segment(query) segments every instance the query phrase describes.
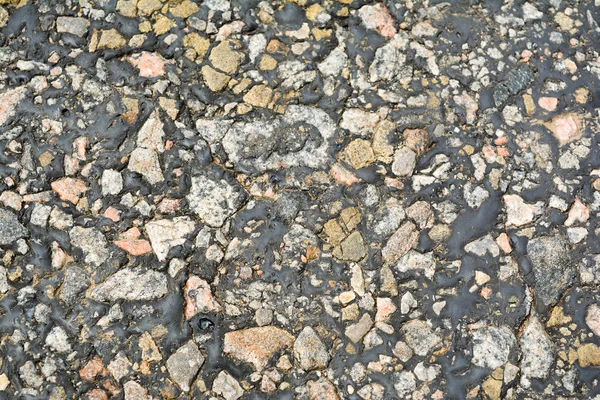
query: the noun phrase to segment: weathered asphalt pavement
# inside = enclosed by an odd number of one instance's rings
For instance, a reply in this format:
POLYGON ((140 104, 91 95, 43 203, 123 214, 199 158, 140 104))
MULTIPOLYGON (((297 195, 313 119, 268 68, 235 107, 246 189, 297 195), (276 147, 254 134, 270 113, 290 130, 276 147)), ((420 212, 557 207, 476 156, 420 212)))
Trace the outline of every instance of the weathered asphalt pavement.
POLYGON ((600 210, 600 0, 385 1, 343 0, 0 0, 0 399, 321 399, 600 399, 600 230, 596 224, 600 210))

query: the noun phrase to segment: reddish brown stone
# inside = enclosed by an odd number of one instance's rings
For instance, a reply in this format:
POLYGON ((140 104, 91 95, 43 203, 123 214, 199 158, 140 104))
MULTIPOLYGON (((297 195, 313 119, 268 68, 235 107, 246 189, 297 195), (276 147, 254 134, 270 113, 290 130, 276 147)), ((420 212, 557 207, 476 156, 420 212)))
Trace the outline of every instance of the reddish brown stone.
POLYGON ((72 178, 65 178, 55 181, 51 185, 52 189, 59 195, 60 199, 64 201, 68 201, 76 205, 79 201, 79 197, 88 190, 87 186, 85 184, 83 180, 72 178))

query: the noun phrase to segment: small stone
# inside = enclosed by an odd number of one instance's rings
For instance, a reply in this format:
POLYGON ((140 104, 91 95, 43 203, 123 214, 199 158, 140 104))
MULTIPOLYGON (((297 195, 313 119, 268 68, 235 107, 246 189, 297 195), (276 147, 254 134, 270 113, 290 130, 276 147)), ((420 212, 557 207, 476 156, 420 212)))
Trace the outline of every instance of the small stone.
POLYGON ((400 272, 405 273, 409 273, 418 275, 422 274, 426 277, 431 280, 435 274, 436 264, 434 259, 431 253, 422 254, 414 250, 411 250, 401 257, 396 266, 396 269, 400 272))
POLYGON ((541 208, 536 205, 528 204, 518 195, 504 195, 503 200, 505 205, 507 216, 507 226, 519 227, 527 224, 533 221, 542 212, 541 208))
POLYGON ((138 383, 132 380, 127 382, 123 385, 124 393, 124 400, 148 400, 148 395, 147 390, 138 383))
POLYGON ((0 95, 0 126, 4 125, 16 112, 16 107, 24 98, 27 92, 27 88, 23 86, 12 89, 7 90, 0 95))
POLYGON ((543 124, 553 133, 561 146, 562 146, 582 136, 582 118, 577 114, 571 113, 569 114, 564 114, 556 117, 550 121, 543 124))
POLYGON ((4 374, 0 375, 0 391, 4 391, 8 388, 10 384, 10 380, 8 379, 7 375, 3 373, 4 374))
POLYGON ((52 350, 58 353, 68 353, 72 350, 71 345, 68 340, 68 337, 64 329, 60 326, 55 326, 48 334, 45 340, 45 344, 52 350))
POLYGON ((139 76, 148 78, 159 77, 164 75, 166 71, 165 68, 165 59, 157 53, 143 52, 142 53, 133 55, 127 59, 131 64, 139 69, 139 76))
POLYGON ((532 314, 524 325, 523 332, 519 340, 522 356, 520 365, 523 376, 527 378, 538 378, 543 379, 547 377, 554 360, 554 346, 551 339, 545 331, 542 325, 536 316, 532 314))
POLYGON ((569 211, 567 220, 565 222, 565 226, 569 227, 576 223, 576 222, 585 223, 587 222, 590 216, 590 212, 589 208, 585 205, 577 198, 576 198, 570 210, 569 211))
POLYGON ((483 368, 495 369, 505 364, 508 360, 509 355, 516 345, 516 339, 511 330, 507 327, 487 327, 481 328, 474 332, 472 336, 473 349, 473 353, 472 363, 483 368))
POLYGON ((374 163, 376 160, 375 155, 372 149, 369 141, 361 139, 356 139, 348 144, 344 151, 344 156, 349 164, 355 169, 359 169, 367 167, 374 163))
POLYGON ((441 337, 434 333, 430 326, 425 321, 417 320, 411 320, 403 325, 401 329, 405 337, 405 340, 409 347, 419 356, 426 356, 431 350, 439 345, 442 341, 441 337))
POLYGON ((100 358, 94 358, 87 362, 87 363, 83 368, 79 370, 79 375, 83 380, 91 382, 95 380, 98 375, 105 375, 109 372, 105 369, 104 364, 100 358))
POLYGON ((130 370, 131 370, 132 364, 124 353, 121 352, 108 364, 107 369, 115 379, 115 380, 120 381, 124 377, 129 374, 130 370))
POLYGON ((413 172, 416 165, 416 153, 412 150, 407 147, 401 146, 396 151, 394 155, 394 160, 391 168, 393 173, 397 176, 404 177, 411 176, 413 172))
POLYGON ((502 381, 496 379, 492 377, 487 378, 482 385, 483 390, 491 399, 496 400, 501 400, 502 381))
POLYGON ((547 111, 554 111, 556 108, 558 103, 558 99, 553 97, 540 97, 538 101, 538 105, 547 111))
POLYGON ((398 357, 401 361, 406 363, 407 361, 411 359, 413 355, 413 351, 412 350, 405 342, 399 341, 398 341, 394 347, 392 351, 394 355, 398 357))
POLYGON ((570 261, 570 252, 568 244, 564 237, 560 236, 542 236, 529 241, 527 245, 527 256, 531 261, 533 276, 532 281, 536 296, 537 301, 536 305, 541 311, 554 305, 562 295, 564 291, 568 288, 575 277, 576 271, 576 265, 570 261))
POLYGON ((4 209, 0 208, 0 246, 12 245, 14 243, 19 239, 23 238, 28 236, 28 231, 19 221, 17 216, 11 212, 4 209))
POLYGON ((62 286, 60 287, 59 298, 67 303, 73 303, 81 292, 88 288, 90 284, 88 275, 86 271, 79 267, 71 265, 65 270, 63 282, 62 286))
POLYGON ((104 49, 109 49, 113 50, 118 49, 126 45, 126 40, 116 29, 112 29, 106 30, 101 31, 100 38, 96 47, 97 50, 104 49))
POLYGON ((83 37, 88 31, 90 24, 89 20, 84 18, 75 17, 71 17, 59 16, 56 21, 57 32, 62 33, 68 33, 79 37, 83 37))
POLYGON ((64 178, 59 180, 52 182, 51 186, 54 191, 58 194, 61 200, 70 202, 77 205, 80 199, 80 196, 88 190, 88 188, 84 182, 80 179, 68 178, 64 178))
POLYGON ((401 225, 398 229, 389 239, 382 251, 382 255, 384 262, 388 265, 394 264, 405 254, 412 248, 417 245, 419 234, 415 224, 408 221, 401 225))
POLYGON ((523 4, 522 8, 523 12, 523 17, 525 21, 537 20, 543 18, 543 12, 539 11, 535 6, 528 2, 524 4, 523 4))
POLYGON ((272 94, 273 90, 265 85, 258 85, 253 87, 244 95, 243 100, 247 103, 255 107, 266 108, 269 104, 272 94))
POLYGON ((219 227, 223 225, 226 219, 235 213, 243 205, 244 199, 243 190, 238 184, 231 184, 223 179, 216 181, 204 176, 194 176, 192 180, 191 190, 187 196, 187 200, 191 210, 197 214, 203 222, 212 227, 219 227))
POLYGON ((381 4, 377 4, 375 5, 366 5, 359 9, 358 13, 363 23, 367 29, 375 30, 380 34, 386 38, 392 38, 397 32, 394 26, 394 20, 385 6, 381 4))
POLYGON ((200 10, 199 6, 195 3, 189 0, 186 0, 181 3, 173 7, 169 10, 172 15, 179 18, 187 18, 196 13, 200 10))
POLYGON ((377 307, 377 312, 375 318, 375 322, 382 322, 387 323, 391 317, 393 313, 397 310, 396 306, 390 298, 384 298, 378 297, 376 301, 377 307))
POLYGON ((192 48, 194 51, 198 61, 203 60, 210 47, 210 40, 206 38, 201 36, 198 33, 195 32, 188 34, 184 37, 183 43, 185 47, 192 48))
POLYGON ((123 179, 121 173, 118 171, 109 169, 103 171, 101 180, 102 184, 102 196, 114 195, 118 195, 123 188, 123 179))
POLYGON ((423 154, 428 148, 430 143, 430 136, 428 132, 424 129, 406 129, 404 132, 406 146, 413 151, 419 155, 423 154))
POLYGON ((358 343, 367 333, 373 325, 373 321, 369 314, 365 313, 357 323, 348 326, 345 331, 346 336, 354 343, 358 343))
POLYGON ((359 261, 367 256, 367 249, 364 243, 362 236, 358 231, 355 231, 347 237, 341 242, 340 246, 336 247, 333 252, 333 256, 341 260, 348 261, 359 261))
POLYGON ((125 268, 112 275, 105 281, 97 286, 89 293, 89 297, 98 302, 113 302, 119 300, 128 300, 132 301, 141 300, 151 300, 160 298, 167 294, 167 280, 165 275, 157 271, 149 270, 144 270, 140 268, 125 268))
POLYGON ((190 385, 201 367, 204 363, 205 359, 198 347, 194 342, 190 340, 169 357, 166 364, 171 379, 179 386, 182 391, 187 392, 190 390, 190 385))
POLYGON ((404 371, 400 372, 393 373, 392 379, 394 383, 394 388, 397 394, 400 398, 404 398, 408 395, 414 393, 416 389, 416 381, 415 377, 413 373, 409 371, 404 371))
POLYGON ((580 366, 585 368, 588 367, 600 367, 600 347, 592 343, 588 343, 581 346, 577 349, 577 354, 580 366))
POLYGON ((203 78, 205 82, 211 91, 216 92, 220 92, 226 87, 230 80, 230 76, 223 73, 217 71, 208 65, 204 65, 201 70, 203 78))
POLYGON ((336 47, 322 62, 317 64, 319 71, 326 76, 337 76, 342 70, 346 64, 348 60, 348 58, 344 50, 340 47, 336 47))
POLYGON ((158 154, 153 150, 139 147, 134 149, 130 156, 129 162, 127 168, 132 171, 141 174, 149 183, 153 185, 164 181, 164 177, 159 163, 158 154))
POLYGON ((221 396, 226 400, 236 400, 243 396, 244 391, 237 380, 230 375, 230 374, 223 370, 217 376, 213 382, 212 389, 213 392, 221 396))
POLYGON ((588 308, 586 313, 585 322, 588 327, 596 336, 600 336, 600 307, 596 304, 591 304, 588 308))
POLYGON ((199 313, 219 313, 221 310, 221 306, 214 298, 209 284, 205 281, 196 276, 192 275, 188 279, 186 283, 184 295, 186 302, 185 313, 186 319, 190 319, 199 313))
POLYGON ((318 380, 314 380, 308 381, 306 385, 308 390, 308 395, 310 400, 338 400, 340 399, 336 391, 335 387, 330 381, 323 377, 318 380))
POLYGON ((84 228, 79 226, 75 226, 69 231, 69 235, 72 245, 81 249, 85 256, 85 262, 90 263, 96 266, 99 266, 107 260, 109 256, 108 245, 104 236, 100 231, 95 228, 84 228))
POLYGON ((284 348, 292 346, 295 340, 294 336, 282 329, 272 326, 251 328, 235 331, 225 333, 224 340, 224 352, 230 355, 237 360, 252 364, 257 371, 261 371, 266 368, 271 357, 277 352, 284 348))
POLYGON ((231 74, 237 71, 241 62, 244 58, 244 55, 234 50, 235 44, 231 41, 222 41, 220 44, 213 48, 210 54, 209 59, 214 67, 226 73, 231 74))
POLYGON ((193 232, 195 228, 195 223, 188 217, 176 217, 171 220, 165 219, 153 221, 146 224, 146 231, 153 249, 159 261, 165 261, 170 250, 174 247, 184 244, 187 241, 185 237, 193 232))
POLYGON ((494 257, 497 257, 500 253, 499 247, 496 242, 490 233, 482 238, 476 240, 469 243, 465 246, 465 251, 474 254, 478 256, 483 257, 488 253, 494 257))
POLYGON ((380 118, 378 114, 365 112, 359 109, 349 109, 344 111, 340 125, 341 128, 346 129, 352 133, 363 136, 372 135, 378 123, 380 118))
POLYGON ((512 252, 512 247, 510 243, 510 239, 508 235, 506 233, 502 233, 496 238, 496 242, 498 246, 504 253, 508 254, 512 252))
POLYGON ((319 369, 325 369, 329 363, 330 357, 326 347, 313 329, 307 326, 302 331, 297 338, 293 346, 294 356, 303 370, 308 371, 319 369))

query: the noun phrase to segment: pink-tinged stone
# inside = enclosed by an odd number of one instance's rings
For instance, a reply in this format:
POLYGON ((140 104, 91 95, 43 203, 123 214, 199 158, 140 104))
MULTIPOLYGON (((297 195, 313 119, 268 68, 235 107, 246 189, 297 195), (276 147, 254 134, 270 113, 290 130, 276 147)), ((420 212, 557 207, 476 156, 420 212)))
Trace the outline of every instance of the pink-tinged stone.
POLYGON ((588 307, 585 321, 590 330, 597 336, 600 336, 600 308, 597 304, 593 304, 588 307))
POLYGON ((318 380, 308 381, 307 385, 309 400, 338 400, 340 399, 336 391, 335 387, 330 381, 323 377, 318 380))
POLYGON ((204 280, 196 276, 191 276, 187 279, 184 296, 186 300, 185 315, 188 320, 192 318, 199 313, 217 313, 221 311, 221 306, 214 298, 209 284, 204 280))
POLYGON ((142 53, 134 55, 128 58, 128 61, 133 65, 139 69, 139 76, 144 77, 150 78, 162 76, 165 74, 165 64, 166 60, 162 57, 156 53, 142 52, 142 53))
POLYGON ((64 201, 68 201, 76 205, 79 201, 79 197, 88 190, 87 186, 85 184, 83 180, 72 178, 65 178, 52 182, 51 186, 54 191, 59 195, 60 199, 64 201))
POLYGON ((86 160, 86 156, 87 148, 89 145, 89 140, 87 137, 83 136, 79 137, 73 141, 73 148, 74 148, 76 152, 75 154, 77 159, 84 161, 86 160))
POLYGON ((121 212, 115 208, 111 206, 105 210, 104 215, 107 218, 113 221, 114 222, 116 222, 120 221, 120 216, 121 212))
POLYGON ((224 335, 224 352, 239 361, 252 364, 257 371, 261 371, 267 367, 270 360, 274 354, 285 348, 291 347, 294 343, 295 337, 283 329, 273 326, 263 326, 228 332, 224 335))
POLYGON ((101 389, 95 388, 97 389, 93 389, 86 393, 85 397, 83 397, 87 400, 108 400, 108 396, 107 396, 106 392, 101 389))
POLYGON ((569 227, 578 222, 584 223, 587 222, 590 216, 590 212, 589 208, 578 199, 576 199, 570 210, 568 214, 568 218, 565 222, 565 226, 569 227))
POLYGON ((94 358, 87 363, 79 372, 81 379, 88 381, 93 382, 96 378, 99 375, 103 376, 108 374, 108 372, 100 358, 94 358))
POLYGON ((396 29, 394 26, 394 20, 388 11, 387 7, 380 4, 368 5, 362 7, 359 11, 359 15, 366 28, 374 30, 386 38, 392 38, 396 33, 396 29))
POLYGON ((512 246, 511 246, 509 237, 506 233, 502 233, 496 238, 496 242, 498 246, 504 253, 508 254, 512 252, 512 246))
POLYGON ((4 125, 10 117, 14 116, 16 107, 25 96, 27 88, 23 87, 19 87, 14 89, 5 91, 4 93, 0 94, 0 126, 4 125))
POLYGON ((126 251, 132 255, 137 256, 149 253, 152 251, 152 248, 149 241, 142 239, 138 239, 141 233, 137 227, 133 227, 120 235, 120 239, 114 242, 118 247, 126 251))
POLYGON ((152 248, 148 240, 140 239, 124 239, 122 240, 118 240, 114 242, 116 246, 124 250, 130 254, 134 256, 138 256, 146 254, 151 252, 152 248))
POLYGON ((361 180, 349 171, 338 164, 335 164, 331 169, 331 174, 335 180, 347 186, 350 186, 360 181, 361 180))
POLYGON ((558 99, 553 97, 542 97, 538 99, 538 105, 542 108, 548 111, 554 111, 556 108, 558 103, 558 99))
POLYGON ((578 138, 582 135, 582 117, 573 113, 558 116, 550 121, 544 124, 553 134, 557 139, 561 146, 566 144, 578 138))
POLYGON ((517 195, 505 195, 503 198, 507 214, 507 226, 519 227, 527 224, 533 221, 535 217, 541 213, 541 210, 535 205, 525 203, 521 197, 517 195))
POLYGON ((394 304, 390 298, 377 298, 377 312, 375 318, 375 322, 388 322, 391 316, 397 309, 397 308, 394 304))
POLYGON ((124 400, 147 400, 149 399, 147 390, 138 383, 132 380, 130 380, 123 385, 124 393, 124 400))
POLYGON ((181 202, 181 200, 180 199, 176 199, 164 198, 159 204, 157 208, 163 214, 171 214, 179 210, 181 202))

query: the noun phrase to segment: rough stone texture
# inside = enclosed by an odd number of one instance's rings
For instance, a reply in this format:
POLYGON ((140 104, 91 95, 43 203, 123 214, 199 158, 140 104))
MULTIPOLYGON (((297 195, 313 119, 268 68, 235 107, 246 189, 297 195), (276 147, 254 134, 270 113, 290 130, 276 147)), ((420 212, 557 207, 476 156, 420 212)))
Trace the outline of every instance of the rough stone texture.
POLYGON ((249 363, 253 365, 256 371, 260 371, 267 367, 270 359, 275 353, 282 349, 293 345, 295 337, 286 331, 274 326, 265 326, 235 331, 227 332, 224 337, 224 352, 239 361, 249 363))
POLYGON ((236 400, 243 396, 244 390, 240 385, 238 381, 225 371, 221 371, 217 376, 213 382, 212 389, 215 393, 221 396, 226 400, 236 400))
POLYGON ((293 348, 295 358, 299 363, 302 369, 309 371, 317 369, 323 369, 327 367, 330 358, 327 349, 315 331, 310 327, 305 327, 296 339, 293 348))
POLYGON ((473 352, 472 363, 483 368, 495 369, 505 364, 508 360, 510 354, 516 344, 516 339, 511 330, 507 327, 487 327, 479 329, 472 334, 473 352))
POLYGON ((571 260, 569 246, 565 238, 560 236, 545 237, 541 237, 530 240, 527 245, 527 254, 532 266, 533 278, 532 282, 536 295, 537 300, 536 305, 543 309, 552 306, 562 295, 566 288, 570 286, 576 274, 576 267, 571 260))
POLYGON ((244 195, 243 190, 238 185, 232 184, 223 179, 219 180, 213 180, 204 176, 192 177, 192 186, 187 198, 190 207, 198 216, 203 222, 212 227, 219 227, 223 225, 226 219, 236 212, 243 204, 244 200, 244 195))
POLYGON ((554 361, 554 345, 540 322, 536 316, 531 316, 526 322, 523 328, 522 334, 518 341, 521 349, 522 355, 520 366, 523 376, 528 379, 533 378, 543 378, 547 376, 554 361))
POLYGON ((148 300, 160 298, 167 294, 167 280, 165 275, 159 272, 150 270, 136 269, 131 269, 127 268, 120 271, 111 276, 104 282, 97 286, 89 293, 89 297, 96 301, 104 302, 108 302, 120 300, 148 300))
POLYGON ((193 341, 189 341, 169 357, 166 364, 170 377, 184 392, 188 392, 192 382, 205 360, 197 345, 193 341))
POLYGON ((11 212, 0 208, 0 245, 4 246, 13 244, 16 240, 27 236, 28 232, 26 228, 20 223, 18 217, 11 212))
POLYGON ((426 322, 419 320, 413 320, 404 324, 401 329, 405 337, 406 342, 414 352, 416 355, 424 356, 441 343, 441 337, 434 333, 430 326, 426 322))

